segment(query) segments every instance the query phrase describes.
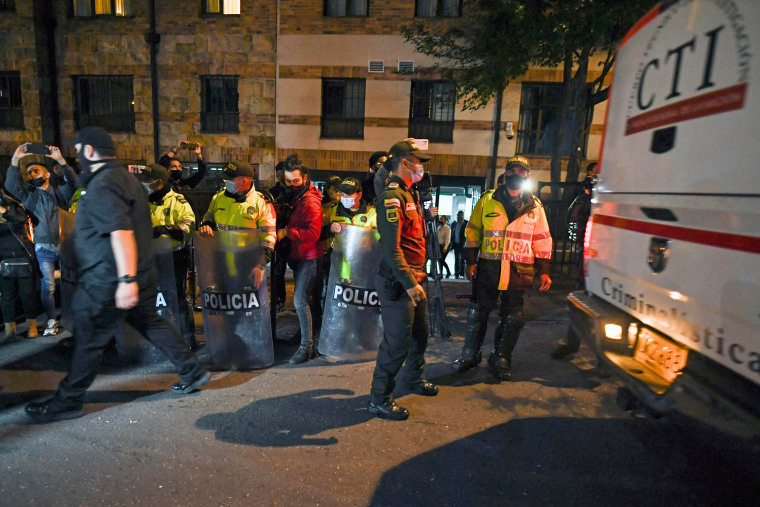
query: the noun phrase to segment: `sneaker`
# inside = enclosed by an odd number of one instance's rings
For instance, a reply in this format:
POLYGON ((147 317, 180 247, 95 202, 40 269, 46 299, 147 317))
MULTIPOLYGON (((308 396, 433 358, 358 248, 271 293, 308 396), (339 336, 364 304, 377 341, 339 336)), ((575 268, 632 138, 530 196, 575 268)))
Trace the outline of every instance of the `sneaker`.
POLYGON ((211 375, 209 372, 205 372, 191 382, 187 383, 183 381, 178 382, 172 385, 172 392, 179 394, 188 394, 199 389, 209 383, 211 379, 211 375))
POLYGON ((305 362, 312 358, 312 347, 301 345, 289 361, 290 364, 300 364, 305 362))
POLYGON ((49 319, 47 323, 47 327, 44 331, 43 336, 51 336, 59 334, 63 329, 61 322, 55 319, 49 319))

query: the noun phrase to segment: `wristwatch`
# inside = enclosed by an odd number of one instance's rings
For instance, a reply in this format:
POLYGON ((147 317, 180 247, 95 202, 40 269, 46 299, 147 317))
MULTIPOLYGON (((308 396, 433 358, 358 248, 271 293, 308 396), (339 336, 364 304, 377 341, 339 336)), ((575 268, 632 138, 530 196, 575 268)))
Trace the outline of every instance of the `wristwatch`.
POLYGON ((137 277, 133 275, 125 275, 118 278, 118 283, 130 284, 131 283, 137 282, 137 277))

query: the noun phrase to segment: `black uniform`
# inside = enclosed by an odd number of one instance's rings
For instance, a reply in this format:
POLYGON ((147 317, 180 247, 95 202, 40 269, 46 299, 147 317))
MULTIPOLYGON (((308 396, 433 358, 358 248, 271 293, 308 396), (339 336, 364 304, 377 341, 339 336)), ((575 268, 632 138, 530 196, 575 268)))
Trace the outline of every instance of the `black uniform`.
POLYGON ((379 348, 371 389, 371 402, 377 405, 391 402, 397 375, 405 360, 410 371, 409 382, 413 384, 422 378, 428 335, 427 300, 419 301, 415 307, 406 291, 427 278, 424 269, 426 254, 425 226, 418 200, 410 191, 402 179, 392 174, 386 187, 377 198, 377 226, 380 236, 381 262, 376 281, 381 307, 381 314, 384 330, 384 336, 379 348))
POLYGON ((86 190, 79 202, 73 240, 77 264, 78 280, 71 306, 77 315, 74 332, 75 345, 69 373, 59 386, 54 401, 65 407, 82 407, 85 392, 94 380, 104 349, 113 338, 122 321, 127 322, 169 357, 178 369, 184 383, 190 384, 206 373, 193 353, 183 341, 173 326, 156 314, 156 274, 152 249, 152 227, 146 193, 136 178, 132 175, 116 160, 109 160, 87 182, 86 190), (118 283, 117 267, 112 248, 110 234, 119 230, 134 230, 138 256, 137 276, 139 289, 139 303, 130 310, 118 309, 115 304, 115 295, 118 283))

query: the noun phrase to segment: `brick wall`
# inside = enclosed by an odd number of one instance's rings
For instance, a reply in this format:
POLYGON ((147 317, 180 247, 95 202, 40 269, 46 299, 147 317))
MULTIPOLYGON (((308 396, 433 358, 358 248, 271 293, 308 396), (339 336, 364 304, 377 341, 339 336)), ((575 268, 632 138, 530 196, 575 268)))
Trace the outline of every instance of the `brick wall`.
POLYGON ((18 130, 0 129, 0 155, 10 157, 17 146, 23 142, 32 141, 41 141, 42 129, 41 130, 39 86, 36 64, 37 60, 33 27, 33 16, 31 0, 26 1, 16 0, 16 11, 6 11, 0 12, 0 34, 2 34, 2 51, 0 51, 0 71, 19 71, 22 91, 22 101, 24 117, 24 128, 18 130))

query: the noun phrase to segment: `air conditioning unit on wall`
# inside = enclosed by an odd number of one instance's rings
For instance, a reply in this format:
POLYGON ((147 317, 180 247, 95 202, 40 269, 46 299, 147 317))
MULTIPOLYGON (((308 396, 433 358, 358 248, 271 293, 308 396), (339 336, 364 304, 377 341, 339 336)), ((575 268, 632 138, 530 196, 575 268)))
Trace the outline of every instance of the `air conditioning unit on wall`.
POLYGON ((414 71, 415 66, 414 65, 414 61, 409 61, 399 60, 398 63, 398 72, 403 73, 413 73, 414 71))
POLYGON ((384 61, 382 60, 369 60, 368 71, 370 73, 384 73, 384 61))

